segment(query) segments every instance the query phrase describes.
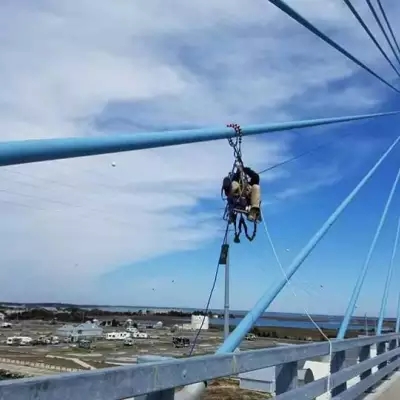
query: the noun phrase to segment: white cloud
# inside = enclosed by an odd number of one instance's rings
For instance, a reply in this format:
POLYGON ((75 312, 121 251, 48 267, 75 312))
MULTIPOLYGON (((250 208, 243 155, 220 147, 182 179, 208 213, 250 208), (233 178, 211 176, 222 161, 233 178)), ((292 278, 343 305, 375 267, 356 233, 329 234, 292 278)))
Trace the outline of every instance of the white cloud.
MULTIPOLYGON (((313 111, 333 115, 369 110, 384 100, 387 92, 373 78, 365 77, 344 91, 336 91, 332 97, 326 96, 326 89, 337 81, 353 77, 358 69, 264 0, 242 1, 187 2, 175 0, 167 6, 160 0, 137 3, 129 1, 114 3, 87 0, 76 3, 50 1, 28 2, 10 2, 0 5, 2 36, 0 40, 0 130, 2 140, 75 136, 100 134, 98 121, 112 131, 114 119, 122 118, 130 121, 133 129, 143 126, 205 126, 230 122, 253 123, 294 117, 292 107, 299 97, 312 93, 312 101, 304 116, 312 117, 313 111)), ((213 239, 219 225, 214 212, 199 215, 192 210, 203 200, 217 200, 221 177, 231 168, 232 152, 225 141, 107 156, 5 168, 0 170, 1 238, 2 267, 0 273, 4 288, 1 295, 11 298, 36 298, 40 296, 83 299, 94 278, 120 265, 175 251, 192 248, 213 239), (77 278, 77 270, 86 287, 65 287, 65 283, 77 278), (17 289, 13 283, 17 273, 22 284, 17 289), (116 168, 109 166, 115 160, 116 168)), ((373 67, 383 67, 380 57, 343 8, 332 1, 324 2, 295 1, 297 7, 327 31, 346 44, 373 67)), ((269 140, 245 139, 245 158, 257 169, 280 161, 290 154, 291 135, 281 135, 269 140)), ((313 173, 306 179, 317 179, 312 188, 336 181, 331 174, 320 177, 313 173)), ((284 173, 267 174, 266 180, 278 179, 284 173)), ((300 191, 297 187, 287 187, 286 194, 300 191)))

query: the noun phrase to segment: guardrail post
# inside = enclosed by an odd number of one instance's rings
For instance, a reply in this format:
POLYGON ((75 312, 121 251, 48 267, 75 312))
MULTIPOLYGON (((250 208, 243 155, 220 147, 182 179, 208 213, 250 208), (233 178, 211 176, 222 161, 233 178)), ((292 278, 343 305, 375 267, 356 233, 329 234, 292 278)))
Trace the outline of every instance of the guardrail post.
MULTIPOLYGON (((333 374, 340 371, 341 369, 345 367, 346 352, 344 351, 339 351, 335 353, 334 354, 331 361, 331 374, 333 374)), ((333 397, 343 392, 347 389, 347 384, 348 383, 344 382, 331 390, 331 396, 333 397)))
MULTIPOLYGON (((362 347, 361 348, 359 354, 359 362, 361 363, 371 358, 371 345, 367 345, 362 347)), ((360 374, 360 380, 363 380, 367 378, 372 374, 372 371, 373 370, 369 369, 364 371, 364 372, 360 374)), ((366 389, 366 393, 371 393, 372 389, 368 389, 367 391, 366 389)))
MULTIPOLYGON (((397 339, 394 339, 389 342, 388 350, 389 352, 397 348, 397 339)), ((399 357, 395 356, 389 359, 389 363, 393 363, 399 357)), ((389 375, 388 375, 383 378, 384 379, 389 379, 389 375)), ((394 370, 393 373, 395 372, 394 370)))
MULTIPOLYGON (((377 343, 377 355, 380 355, 386 352, 386 342, 379 342, 381 343, 377 343)), ((383 368, 387 365, 387 361, 384 361, 378 365, 378 370, 382 369, 383 368)))
POLYGON ((276 382, 275 381, 276 390, 276 395, 282 394, 293 389, 297 387, 298 362, 290 362, 288 363, 276 366, 275 371, 275 376, 276 382))

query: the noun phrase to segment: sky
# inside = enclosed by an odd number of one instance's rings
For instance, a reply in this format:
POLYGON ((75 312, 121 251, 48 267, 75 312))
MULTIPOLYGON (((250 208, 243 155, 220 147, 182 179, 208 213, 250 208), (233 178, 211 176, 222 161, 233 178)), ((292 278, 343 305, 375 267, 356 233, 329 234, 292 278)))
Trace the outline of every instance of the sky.
MULTIPOLYGON (((379 112, 400 109, 397 94, 324 43, 265 0, 170 1, 150 0, 146 2, 83 0, 78 3, 41 0, 35 2, 6 0, 0 3, 0 141, 51 138, 97 136, 218 126, 234 122, 242 125, 379 112)), ((219 255, 224 226, 221 220, 224 204, 220 197, 221 180, 232 167, 233 153, 226 140, 141 151, 5 167, 0 169, 0 276, 2 301, 29 302, 61 302, 139 306, 205 307, 219 255)), ((243 139, 243 161, 256 170, 262 170, 320 144, 331 142, 319 151, 262 175, 263 214, 283 267, 287 267, 312 236, 396 138, 399 115, 377 119, 265 135, 243 139)), ((291 284, 275 300, 268 311, 343 314, 361 268, 398 169, 397 157, 400 151, 397 147, 296 273, 291 284)), ((394 85, 399 84, 397 76, 341 1, 294 0, 287 2, 310 21, 394 85)), ((264 292, 283 278, 263 228, 260 224, 255 242, 230 245, 231 309, 250 309, 264 292)), ((355 313, 377 315, 400 212, 397 191, 373 256, 355 313)), ((396 314, 400 260, 397 256, 386 315, 396 314)), ((388 54, 392 55, 364 2, 353 2, 388 54)), ((215 309, 223 307, 224 283, 222 266, 211 305, 215 309)), ((386 0, 384 5, 393 23, 400 10, 399 2, 386 0)))

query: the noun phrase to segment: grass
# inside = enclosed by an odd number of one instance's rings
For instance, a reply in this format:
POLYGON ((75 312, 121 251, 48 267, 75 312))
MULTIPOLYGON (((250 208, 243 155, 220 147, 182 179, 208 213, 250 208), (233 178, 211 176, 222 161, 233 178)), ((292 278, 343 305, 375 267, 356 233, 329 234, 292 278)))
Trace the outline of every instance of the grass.
POLYGON ((262 400, 272 398, 271 394, 266 393, 240 389, 238 380, 228 379, 220 379, 213 381, 209 384, 205 393, 202 398, 204 400, 262 400))

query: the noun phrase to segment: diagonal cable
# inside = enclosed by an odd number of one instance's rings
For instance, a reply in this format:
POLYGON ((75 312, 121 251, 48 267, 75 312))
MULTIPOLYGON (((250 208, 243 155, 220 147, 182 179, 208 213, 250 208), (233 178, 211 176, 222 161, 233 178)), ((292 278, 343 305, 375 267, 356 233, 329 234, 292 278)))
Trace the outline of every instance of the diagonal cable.
POLYGON ((319 30, 312 24, 293 9, 282 0, 268 0, 270 2, 288 15, 303 26, 320 38, 337 50, 349 59, 368 72, 383 83, 395 91, 400 94, 400 91, 387 81, 351 54, 341 46, 319 30))
POLYGON ((400 48, 391 26, 391 25, 387 17, 387 15, 382 5, 380 0, 377 0, 378 5, 382 14, 384 18, 390 33, 395 44, 399 54, 400 54, 400 48))
POLYGON ((378 240, 387 217, 388 212, 391 204, 400 179, 400 168, 398 171, 382 213, 366 258, 362 268, 359 274, 348 305, 343 319, 336 339, 344 339, 346 332, 352 316, 369 267, 372 255, 375 249, 378 240))
POLYGON ((400 65, 400 59, 395 50, 388 36, 386 31, 383 26, 371 2, 371 0, 366 0, 367 3, 370 10, 373 15, 376 22, 380 28, 383 34, 393 53, 395 57, 399 63, 400 65))
POLYGON ((391 66, 398 76, 400 77, 400 73, 399 72, 394 65, 375 37, 371 31, 365 23, 360 15, 349 0, 343 0, 344 2, 350 10, 351 12, 358 21, 370 38, 378 49, 391 66))

